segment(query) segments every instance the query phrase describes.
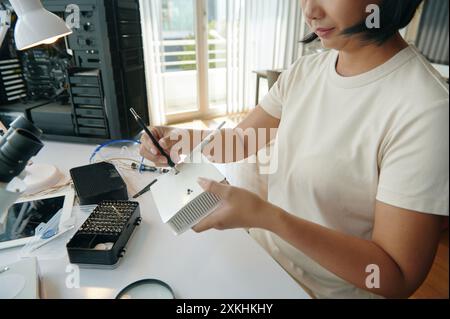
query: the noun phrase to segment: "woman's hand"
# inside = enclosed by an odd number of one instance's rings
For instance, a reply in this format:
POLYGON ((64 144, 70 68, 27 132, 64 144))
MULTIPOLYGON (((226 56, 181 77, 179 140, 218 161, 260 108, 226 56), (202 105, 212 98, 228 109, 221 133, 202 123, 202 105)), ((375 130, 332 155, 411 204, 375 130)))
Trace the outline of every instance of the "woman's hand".
POLYGON ((205 179, 199 179, 198 184, 206 191, 218 195, 222 200, 221 205, 217 208, 215 212, 203 220, 192 229, 196 232, 203 232, 210 229, 222 230, 240 228, 266 228, 270 223, 270 219, 273 217, 275 210, 271 209, 272 205, 253 193, 243 189, 205 179))
MULTIPOLYGON (((170 155, 171 159, 176 163, 180 162, 180 155, 183 151, 189 152, 190 144, 190 134, 188 130, 179 129, 170 127, 160 127, 152 127, 150 130, 154 137, 158 140, 160 145, 166 153, 170 155)), ((161 154, 148 135, 144 133, 141 138, 140 154, 144 157, 152 162, 157 166, 168 167, 168 160, 161 154)))

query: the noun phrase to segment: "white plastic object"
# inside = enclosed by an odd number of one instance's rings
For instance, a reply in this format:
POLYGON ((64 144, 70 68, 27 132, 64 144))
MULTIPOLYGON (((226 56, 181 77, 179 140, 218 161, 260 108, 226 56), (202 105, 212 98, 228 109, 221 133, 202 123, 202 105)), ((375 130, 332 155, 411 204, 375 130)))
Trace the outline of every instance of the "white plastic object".
POLYGON ((53 187, 60 181, 63 176, 61 172, 54 166, 46 164, 32 164, 25 169, 26 176, 24 180, 27 188, 26 189, 25 194, 35 194, 53 187))
POLYGON ((152 188, 152 192, 153 198, 163 222, 171 227, 175 234, 179 235, 185 232, 197 224, 215 210, 220 202, 220 198, 213 194, 207 193, 202 189, 198 183, 198 177, 206 178, 220 183, 226 179, 215 166, 202 156, 202 164, 184 163, 178 166, 179 173, 172 171, 158 179, 158 181, 152 188))
MULTIPOLYGON (((36 258, 27 258, 8 265, 7 266, 8 270, 0 275, 0 299, 36 299, 40 298, 39 283, 39 270, 38 263, 36 258)), ((4 267, 1 265, 0 269, 4 267)))

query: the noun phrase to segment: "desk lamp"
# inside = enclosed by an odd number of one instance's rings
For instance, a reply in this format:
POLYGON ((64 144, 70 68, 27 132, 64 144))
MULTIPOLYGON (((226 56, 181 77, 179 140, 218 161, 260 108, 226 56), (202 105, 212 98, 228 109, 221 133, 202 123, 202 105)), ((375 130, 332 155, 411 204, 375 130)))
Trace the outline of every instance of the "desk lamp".
MULTIPOLYGON (((39 0, 9 0, 12 8, 18 16, 18 20, 14 32, 16 44, 18 50, 25 50, 43 44, 49 44, 53 43, 58 39, 72 33, 71 29, 66 25, 64 21, 54 14, 45 9, 39 0)), ((0 47, 11 24, 11 18, 12 10, 8 9, 4 10, 0 10, 0 47)), ((0 5, 2 1, 0 0, 0 5)))

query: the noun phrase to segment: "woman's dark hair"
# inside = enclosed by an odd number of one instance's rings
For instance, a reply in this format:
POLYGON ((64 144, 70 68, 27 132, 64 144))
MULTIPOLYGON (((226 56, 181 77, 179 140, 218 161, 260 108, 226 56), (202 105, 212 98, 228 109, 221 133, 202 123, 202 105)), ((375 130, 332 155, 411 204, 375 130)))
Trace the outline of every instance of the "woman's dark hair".
MULTIPOLYGON (((392 37, 398 30, 402 29, 408 25, 414 17, 417 10, 423 0, 383 0, 379 6, 380 10, 380 28, 367 28, 365 20, 358 24, 345 30, 343 34, 348 36, 358 34, 363 34, 364 39, 370 42, 374 42, 380 45, 382 44, 392 37)), ((315 33, 311 33, 304 38, 301 42, 307 44, 319 38, 315 33)))

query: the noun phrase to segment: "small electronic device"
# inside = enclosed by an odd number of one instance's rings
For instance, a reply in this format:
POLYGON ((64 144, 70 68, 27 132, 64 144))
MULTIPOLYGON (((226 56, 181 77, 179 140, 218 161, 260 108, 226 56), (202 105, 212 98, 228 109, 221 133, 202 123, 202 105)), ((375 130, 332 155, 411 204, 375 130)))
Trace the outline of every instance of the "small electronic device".
POLYGON ((177 166, 179 173, 172 171, 158 179, 158 181, 152 188, 153 198, 163 222, 169 225, 175 234, 179 235, 185 232, 197 224, 215 210, 220 203, 221 199, 214 194, 206 192, 198 185, 198 178, 203 177, 219 182, 225 181, 225 178, 214 165, 210 163, 203 157, 202 163, 197 164, 193 163, 184 163, 177 166))
POLYGON ((74 200, 74 193, 72 189, 67 189, 51 195, 36 197, 18 201, 10 207, 6 214, 1 218, 0 223, 4 225, 0 229, 0 249, 4 249, 24 245, 32 239, 35 234, 35 229, 39 224, 48 222, 54 216, 62 210, 59 225, 61 225, 70 219, 74 200))
POLYGON ((127 201, 104 201, 94 209, 92 213, 72 238, 66 246, 71 263, 78 264, 85 267, 92 268, 99 268, 108 267, 113 268, 117 266, 120 259, 125 253, 125 247, 134 230, 141 222, 139 203, 127 201))
POLYGON ((128 200, 128 194, 126 184, 113 164, 102 162, 72 169, 70 173, 81 205, 96 205, 105 200, 128 200))

